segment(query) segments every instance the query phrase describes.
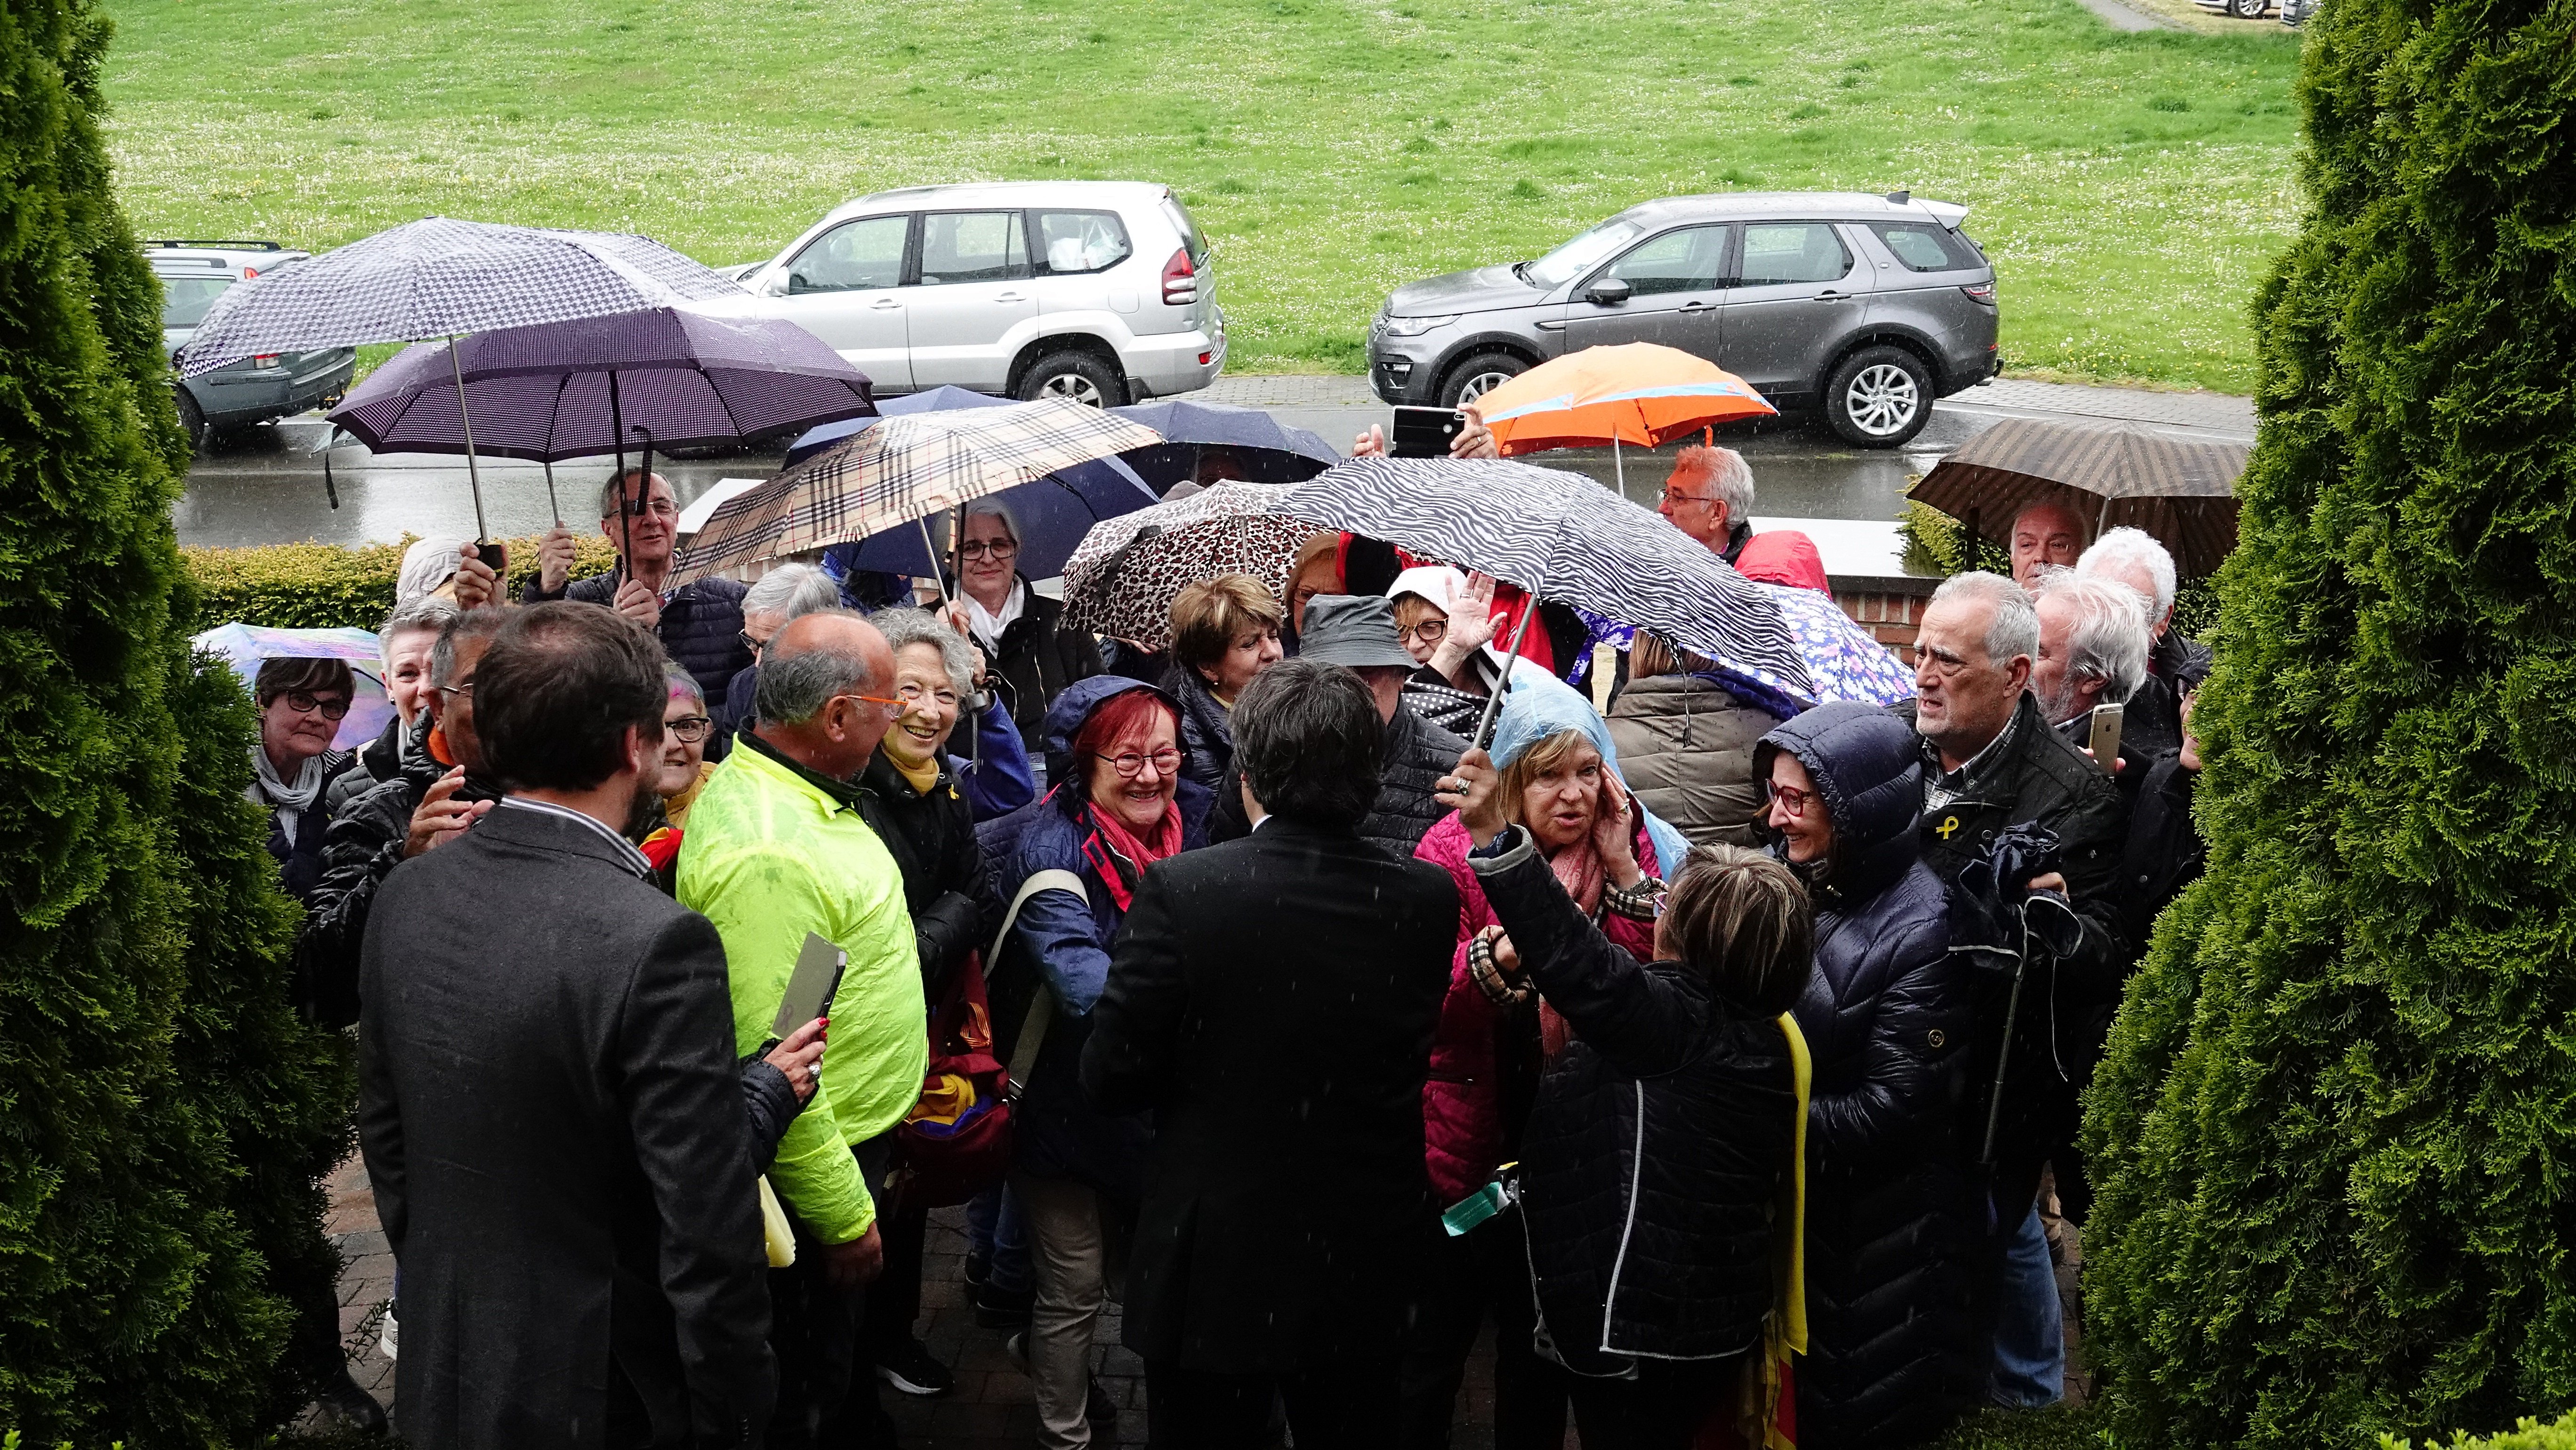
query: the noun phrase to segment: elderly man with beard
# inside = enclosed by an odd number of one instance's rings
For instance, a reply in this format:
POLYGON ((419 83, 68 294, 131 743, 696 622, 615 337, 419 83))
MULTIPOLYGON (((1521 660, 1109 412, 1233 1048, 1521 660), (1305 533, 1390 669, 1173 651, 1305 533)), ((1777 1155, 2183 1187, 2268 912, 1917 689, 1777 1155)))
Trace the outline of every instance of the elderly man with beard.
POLYGON ((2075 572, 2125 584, 2145 600, 2152 639, 2143 680, 2129 700, 2123 738, 2148 759, 2179 747, 2182 734, 2180 699, 2206 679, 2212 665, 2212 650, 2172 627, 2179 577, 2171 552, 2145 531, 2126 526, 2109 529, 2076 561, 2075 572))
POLYGON ((2066 900, 2080 932, 2074 949, 2061 956, 2033 953, 2012 1032, 2007 1072, 1998 1083, 1996 1064, 2004 1057, 2012 978, 2009 971, 1975 971, 1968 1062, 1971 1149, 1981 1145, 1990 1107, 2000 1098, 1993 1155, 1982 1165, 1994 1233, 1979 1286, 1983 1319, 1995 1331, 1990 1396, 2007 1405, 2045 1404, 2058 1398, 2063 1362, 2055 1289, 2035 1207, 2043 1170, 2073 1144, 2079 1093, 2089 1072, 2080 1041, 2105 1001, 2113 1000, 2130 959, 2116 887, 2127 813, 2110 775, 2052 728, 2030 686, 2041 647, 2041 622, 2028 593, 2011 578, 1975 571, 1950 578, 1936 591, 1918 629, 1915 722, 1925 756, 1924 863, 1951 889, 2011 825, 2032 824, 2055 833, 2060 867, 2019 885, 2066 900))
MULTIPOLYGON (((2077 746, 2087 746, 2093 714, 2102 706, 2126 704, 2145 676, 2149 642, 2142 599, 2126 586, 2061 568, 2042 570, 2035 591, 2034 611, 2039 624, 2039 646, 2029 683, 2044 719, 2077 746)), ((2124 735, 2122 755, 2135 755, 2124 735)), ((2141 769, 2149 756, 2136 756, 2141 769)))

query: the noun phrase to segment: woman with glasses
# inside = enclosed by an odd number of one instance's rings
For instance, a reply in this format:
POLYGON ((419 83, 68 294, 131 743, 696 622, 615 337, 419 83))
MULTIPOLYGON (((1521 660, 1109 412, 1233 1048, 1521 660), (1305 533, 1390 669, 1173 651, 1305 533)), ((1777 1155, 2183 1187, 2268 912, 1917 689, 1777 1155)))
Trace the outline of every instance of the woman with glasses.
POLYGON ((321 881, 328 813, 323 801, 330 784, 356 764, 354 755, 332 749, 332 742, 354 699, 354 680, 348 665, 340 660, 285 658, 265 660, 257 673, 254 692, 259 711, 260 740, 251 753, 256 775, 246 794, 272 815, 267 850, 278 861, 286 891, 303 902, 321 881))
POLYGON ((1772 730, 1755 747, 1755 764, 1766 795, 1763 836, 1807 886, 1815 908, 1815 967, 1793 1011, 1812 1058, 1805 1249, 1809 1351, 1796 1370, 1797 1424, 1801 1447, 1902 1446, 1935 1438, 1957 1418, 1983 1373, 1970 1312, 1970 1194, 1955 1107, 1960 1092, 1969 987, 1950 954, 1945 891, 1920 859, 1921 745, 1904 719, 1874 707, 1844 703, 1819 706, 1772 730))
POLYGON ((1063 603, 1039 594, 1017 568, 1020 549, 1018 527, 1000 505, 988 501, 968 505, 959 546, 958 625, 984 651, 990 674, 999 680, 1028 754, 1035 757, 1044 737, 1044 723, 1055 697, 1076 681, 1100 674, 1104 666, 1090 634, 1062 626, 1063 603))
POLYGON ((1020 906, 1002 961, 990 964, 997 1056, 1013 1062, 1023 1019, 1044 1035, 1015 1110, 1015 1157, 1010 1190, 1033 1244, 1034 1297, 1029 1330, 1012 1343, 1035 1383, 1040 1446, 1061 1450, 1114 1441, 1115 1410, 1088 1376, 1092 1338, 1105 1298, 1104 1220, 1131 1215, 1140 1198, 1151 1130, 1142 1115, 1110 1116, 1092 1110, 1080 1089, 1078 1066, 1093 1010, 1106 983, 1111 947, 1146 868, 1182 850, 1203 845, 1212 793, 1184 777, 1180 706, 1164 691, 1121 676, 1101 675, 1068 687, 1045 720, 1051 792, 1030 806, 979 829, 998 899, 1010 902, 1039 871, 1070 872, 1082 887, 1037 890, 1020 906), (1043 986, 1049 1006, 1031 1015, 1032 977, 1043 986))
POLYGON ((676 663, 666 663, 667 701, 664 716, 663 768, 656 785, 664 818, 673 828, 684 828, 687 815, 715 764, 705 759, 705 747, 714 726, 696 679, 676 663))
POLYGON ((1607 723, 1627 780, 1650 809, 1676 827, 1695 845, 1754 846, 1763 799, 1752 770, 1753 747, 1781 718, 1730 691, 1706 659, 1673 649, 1658 637, 1640 632, 1631 651, 1628 683, 1611 704, 1607 723))

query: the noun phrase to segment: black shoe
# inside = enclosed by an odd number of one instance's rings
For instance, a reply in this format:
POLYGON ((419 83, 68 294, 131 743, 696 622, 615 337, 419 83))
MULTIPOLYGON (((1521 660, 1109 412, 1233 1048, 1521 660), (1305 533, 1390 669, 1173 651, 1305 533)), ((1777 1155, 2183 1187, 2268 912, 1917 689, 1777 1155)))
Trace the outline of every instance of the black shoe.
POLYGON ((963 1268, 964 1281, 970 1290, 979 1289, 989 1283, 991 1271, 991 1257, 970 1252, 965 1258, 963 1268))
POLYGON ((321 1384, 315 1402, 322 1407, 327 1417, 341 1427, 372 1435, 384 1435, 388 1429, 388 1420, 382 1405, 355 1382, 344 1365, 321 1384))
POLYGON ((974 1311, 975 1322, 981 1327, 1003 1329, 1023 1329, 1029 1324, 1033 1297, 1033 1290, 1005 1291, 987 1283, 970 1290, 969 1299, 974 1311))
POLYGON ((1085 1418, 1092 1430, 1095 1441, 1113 1440, 1119 1412, 1096 1376, 1088 1381, 1085 1418))
POLYGON ((922 1397, 938 1397, 950 1393, 955 1383, 952 1371, 933 1357, 917 1339, 907 1339, 900 1348, 878 1357, 875 1367, 877 1376, 902 1394, 922 1397))

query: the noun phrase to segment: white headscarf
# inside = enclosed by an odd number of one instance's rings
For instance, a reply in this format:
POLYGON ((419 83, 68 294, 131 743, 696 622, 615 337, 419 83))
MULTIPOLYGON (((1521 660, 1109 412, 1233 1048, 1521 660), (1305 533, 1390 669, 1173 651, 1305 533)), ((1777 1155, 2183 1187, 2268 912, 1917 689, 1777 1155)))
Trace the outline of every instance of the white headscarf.
POLYGON ((281 831, 287 842, 294 842, 301 814, 312 807, 321 790, 324 770, 324 755, 310 756, 303 761, 296 780, 291 784, 281 780, 266 749, 257 743, 250 747, 256 773, 254 783, 244 792, 251 802, 273 808, 281 831))

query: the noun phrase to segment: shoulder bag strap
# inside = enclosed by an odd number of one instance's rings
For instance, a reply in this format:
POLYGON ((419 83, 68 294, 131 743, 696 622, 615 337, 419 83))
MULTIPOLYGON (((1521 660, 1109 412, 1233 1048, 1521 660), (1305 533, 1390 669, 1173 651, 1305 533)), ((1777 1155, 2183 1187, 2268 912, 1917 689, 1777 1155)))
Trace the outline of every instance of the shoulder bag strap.
MULTIPOLYGON (((1046 890, 1067 890, 1088 905, 1087 889, 1081 877, 1068 869, 1052 868, 1033 872, 1015 892, 996 937, 984 957, 988 985, 1000 961, 1022 909, 1031 897, 1046 890)), ((1022 1090, 1052 1017, 1052 995, 1041 975, 1024 1018, 1007 1071, 1009 1085, 1005 1100, 1015 1100, 1022 1090)))

